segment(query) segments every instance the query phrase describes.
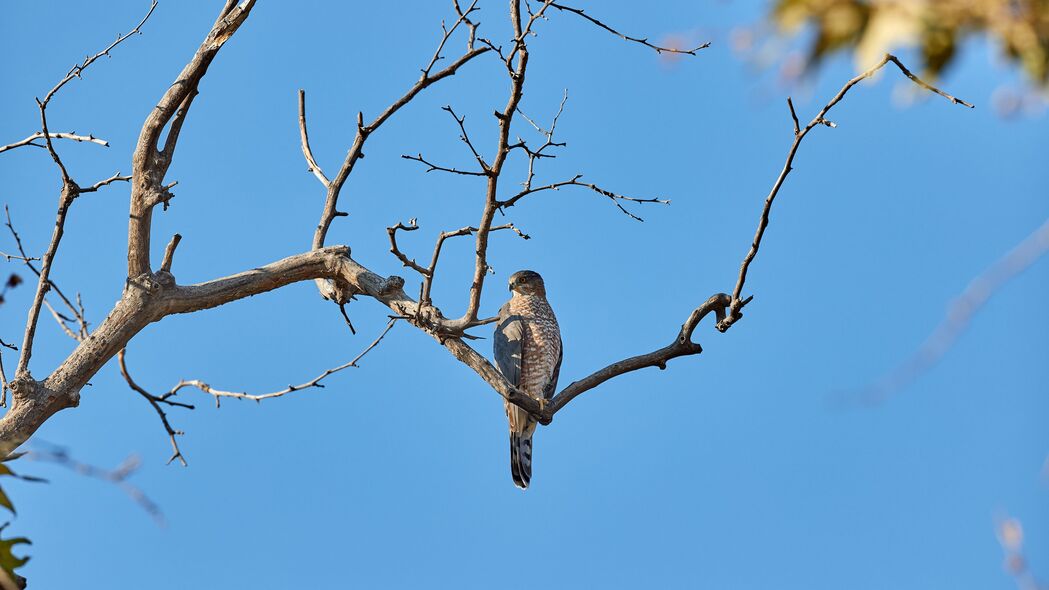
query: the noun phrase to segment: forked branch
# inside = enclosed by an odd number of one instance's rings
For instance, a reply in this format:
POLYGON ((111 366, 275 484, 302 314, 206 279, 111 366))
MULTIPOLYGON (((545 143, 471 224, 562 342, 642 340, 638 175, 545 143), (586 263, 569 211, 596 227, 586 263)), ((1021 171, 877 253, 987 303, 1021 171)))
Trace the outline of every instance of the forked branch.
POLYGON ((890 62, 896 65, 902 73, 921 87, 947 98, 953 103, 973 108, 973 105, 946 93, 926 83, 915 76, 894 55, 886 54, 877 64, 848 81, 842 88, 817 114, 805 127, 800 129, 792 101, 788 97, 788 105, 794 124, 795 134, 785 162, 765 201, 751 246, 743 260, 735 286, 732 293, 732 301, 728 315, 724 320, 718 323, 718 330, 725 331, 742 316, 741 311, 749 299, 743 300, 741 296, 750 266, 756 256, 769 221, 773 204, 786 178, 793 169, 793 162, 801 143, 811 130, 820 125, 831 127, 835 125, 825 117, 833 107, 839 103, 852 88, 860 82, 872 76, 890 62))
MULTIPOLYGON (((544 423, 548 423, 556 412, 575 397, 611 378, 627 372, 653 366, 664 368, 666 361, 679 356, 701 353, 703 348, 691 341, 693 332, 700 321, 712 311, 716 314, 716 328, 723 333, 742 317, 741 309, 752 300, 752 296, 741 299, 741 295, 749 267, 755 257, 768 224, 772 205, 775 198, 792 168, 793 161, 802 140, 817 125, 833 126, 826 118, 827 113, 839 102, 852 87, 873 74, 890 62, 894 63, 905 75, 920 86, 943 96, 952 102, 973 108, 971 104, 956 98, 918 79, 893 56, 887 54, 878 64, 847 82, 834 98, 803 128, 799 128, 797 117, 792 101, 787 100, 795 130, 794 139, 789 150, 786 162, 766 199, 759 221, 759 225, 750 249, 745 257, 732 295, 716 294, 692 312, 673 343, 655 351, 616 362, 568 386, 555 396, 536 415, 544 423)), ((1035 247, 1025 248, 1023 256, 1030 258, 1035 247)), ((1035 242, 1041 247, 1045 246, 1040 242, 1035 242)))
POLYGON ((264 394, 249 394, 245 392, 236 392, 219 390, 200 380, 181 380, 172 388, 160 396, 152 394, 137 384, 128 371, 126 363, 126 349, 122 349, 118 355, 120 371, 129 387, 148 401, 159 417, 171 444, 173 452, 167 463, 178 460, 184 467, 187 463, 175 437, 185 434, 180 430, 173 428, 169 421, 163 405, 194 410, 193 405, 172 399, 184 388, 192 387, 212 396, 218 408, 222 397, 260 402, 266 399, 280 397, 289 393, 311 388, 324 388, 323 380, 332 375, 350 367, 359 367, 358 362, 378 345, 395 324, 396 319, 391 319, 379 335, 360 353, 350 361, 341 365, 328 369, 310 381, 297 385, 291 385, 281 390, 264 394))

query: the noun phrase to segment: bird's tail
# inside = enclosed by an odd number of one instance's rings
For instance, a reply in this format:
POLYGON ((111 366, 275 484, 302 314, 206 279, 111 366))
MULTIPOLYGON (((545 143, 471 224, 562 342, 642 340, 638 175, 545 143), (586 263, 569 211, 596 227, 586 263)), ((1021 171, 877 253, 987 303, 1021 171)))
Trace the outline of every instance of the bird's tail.
POLYGON ((524 432, 510 432, 510 458, 511 472, 514 483, 518 488, 525 489, 529 486, 531 475, 532 449, 532 435, 535 430, 529 429, 524 432))

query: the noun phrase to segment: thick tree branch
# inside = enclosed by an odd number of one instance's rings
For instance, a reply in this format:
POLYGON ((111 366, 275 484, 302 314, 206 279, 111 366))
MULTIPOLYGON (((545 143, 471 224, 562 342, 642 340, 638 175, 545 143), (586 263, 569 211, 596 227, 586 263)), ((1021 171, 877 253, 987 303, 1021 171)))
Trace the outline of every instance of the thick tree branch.
POLYGON ((150 232, 153 206, 170 201, 170 185, 164 186, 164 177, 172 161, 178 135, 200 83, 210 65, 223 45, 238 29, 248 16, 256 0, 245 0, 241 4, 228 0, 217 20, 194 55, 145 120, 133 156, 133 177, 128 236, 128 277, 133 278, 150 272, 150 232), (158 146, 160 136, 170 122, 170 130, 162 152, 158 146))

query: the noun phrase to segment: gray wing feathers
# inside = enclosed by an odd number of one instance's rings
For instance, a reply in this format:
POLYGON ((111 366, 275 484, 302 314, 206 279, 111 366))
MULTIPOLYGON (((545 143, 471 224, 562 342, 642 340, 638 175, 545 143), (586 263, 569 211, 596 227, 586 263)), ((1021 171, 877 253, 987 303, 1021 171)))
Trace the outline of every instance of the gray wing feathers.
POLYGON ((500 312, 501 320, 495 331, 494 346, 494 354, 496 363, 500 371, 509 382, 516 387, 520 382, 523 348, 524 326, 519 316, 507 314, 505 305, 500 312))

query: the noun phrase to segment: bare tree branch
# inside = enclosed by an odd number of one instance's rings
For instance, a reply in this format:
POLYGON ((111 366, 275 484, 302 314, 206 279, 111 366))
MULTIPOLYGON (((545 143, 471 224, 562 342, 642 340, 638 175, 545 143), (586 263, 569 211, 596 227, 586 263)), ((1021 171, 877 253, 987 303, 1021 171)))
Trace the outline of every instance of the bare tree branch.
POLYGON ((297 385, 290 385, 285 389, 271 393, 255 395, 245 393, 217 390, 201 380, 181 380, 170 390, 159 396, 150 393, 135 382, 128 370, 126 363, 126 349, 122 349, 117 355, 121 374, 130 388, 148 401, 160 419, 171 444, 173 453, 168 461, 169 464, 177 459, 184 466, 188 465, 177 441, 177 436, 182 436, 185 432, 173 428, 162 405, 185 408, 190 410, 195 409, 193 405, 172 399, 184 388, 194 387, 214 397, 217 408, 222 397, 252 400, 258 402, 308 388, 324 388, 322 381, 331 375, 351 367, 359 367, 358 362, 380 343, 396 322, 395 318, 389 321, 383 331, 359 354, 349 362, 327 370, 310 381, 297 385))
POLYGON ((168 460, 168 464, 178 459, 183 466, 188 465, 178 445, 176 437, 184 434, 184 432, 173 428, 168 420, 167 415, 161 404, 182 407, 188 409, 195 409, 192 405, 170 400, 174 393, 170 393, 160 396, 154 396, 136 383, 131 376, 126 365, 126 347, 118 352, 118 360, 120 371, 128 385, 132 390, 138 393, 149 402, 159 417, 171 443, 173 454, 168 460))
POLYGON ((447 167, 432 163, 426 159, 420 154, 414 156, 405 154, 401 156, 404 159, 420 162, 428 167, 426 172, 438 171, 462 175, 475 176, 488 176, 489 174, 486 170, 476 171, 462 170, 452 167, 447 167))
POLYGON ((414 259, 409 259, 399 248, 396 239, 396 233, 398 230, 409 231, 414 231, 419 229, 415 219, 414 218, 409 221, 410 226, 399 222, 394 226, 387 227, 387 231, 389 236, 391 246, 390 251, 401 261, 403 266, 409 268, 427 276, 428 270, 415 262, 414 259))
POLYGON ((326 188, 330 185, 330 181, 325 175, 316 161, 313 155, 309 142, 306 118, 305 95, 305 91, 300 89, 298 94, 299 116, 299 123, 301 143, 301 149, 309 167, 308 169, 326 188))
POLYGON ((465 115, 460 117, 455 113, 453 108, 449 105, 445 105, 442 109, 449 113, 459 126, 461 132, 460 139, 470 150, 484 173, 488 175, 489 171, 488 164, 474 146, 469 136, 465 126, 465 115))
POLYGON ((510 80, 510 91, 506 107, 495 115, 498 121, 498 139, 494 157, 488 167, 484 208, 476 230, 474 272, 466 311, 462 317, 452 323, 456 331, 461 333, 473 326, 477 325, 480 302, 484 281, 489 269, 487 258, 488 239, 495 213, 498 209, 498 185, 503 166, 511 150, 509 139, 510 129, 522 97, 529 56, 526 40, 536 20, 542 18, 545 11, 551 4, 551 0, 547 0, 539 10, 532 14, 526 23, 522 24, 520 0, 510 0, 510 14, 514 32, 514 46, 505 60, 510 80))
POLYGON ((628 358, 611 364, 584 378, 570 384, 553 397, 543 409, 540 418, 543 423, 549 423, 555 413, 579 395, 616 376, 648 367, 666 368, 667 361, 680 356, 694 355, 702 353, 702 347, 692 341, 692 336, 697 326, 709 313, 714 312, 719 322, 725 317, 725 310, 730 303, 729 297, 725 294, 721 293, 713 296, 693 311, 682 327, 674 341, 662 348, 652 352, 628 358))
MULTIPOLYGON (((48 280, 48 292, 54 292, 73 316, 78 325, 78 333, 82 336, 86 336, 88 324, 81 305, 75 305, 53 281, 48 280)), ((6 225, 14 240, 21 256, 8 256, 12 258, 21 260, 30 271, 39 278, 42 276, 41 271, 31 262, 40 260, 41 258, 29 257, 24 248, 20 236, 14 227, 11 218, 9 207, 5 205, 6 225)), ((68 327, 60 321, 59 324, 63 331, 67 331, 68 327)))
POLYGON ((47 94, 42 102, 46 105, 63 86, 75 78, 80 78, 82 73, 93 63, 103 56, 110 56, 109 52, 126 40, 136 34, 140 34, 141 28, 149 18, 157 6, 157 0, 153 0, 148 11, 138 24, 128 33, 120 35, 109 45, 101 51, 85 59, 83 63, 76 64, 67 72, 66 76, 55 85, 47 94))
POLYGON ((520 149, 526 152, 529 160, 526 179, 522 184, 525 190, 531 189, 535 174, 535 167, 538 160, 545 158, 555 158, 555 155, 546 153, 547 149, 566 146, 566 142, 557 142, 553 140, 557 124, 563 111, 568 98, 567 88, 557 111, 552 120, 549 130, 544 129, 530 118, 519 108, 518 112, 535 130, 545 137, 545 141, 539 148, 534 150, 528 147, 527 143, 519 138, 517 143, 510 146, 510 149, 520 149))
POLYGON ((31 356, 39 314, 47 291, 51 288, 52 284, 49 278, 51 268, 56 255, 59 244, 64 233, 64 227, 69 208, 76 197, 77 193, 76 185, 67 177, 64 182, 54 229, 51 240, 42 258, 39 273, 35 269, 30 262, 26 262, 39 277, 36 291, 29 311, 24 334, 21 352, 16 370, 16 377, 29 375, 29 363, 31 356))
MULTIPOLYGON (((103 139, 97 138, 92 135, 83 136, 72 133, 65 133, 53 132, 49 134, 51 138, 58 139, 65 139, 77 142, 88 142, 97 144, 105 147, 109 147, 109 143, 103 139)), ((35 142, 44 137, 43 132, 37 132, 22 140, 8 145, 0 146, 0 153, 23 146, 30 146, 42 148, 47 147, 35 142)))
POLYGON ((322 388, 326 386, 321 382, 327 377, 350 367, 359 368, 358 362, 381 342, 399 318, 392 318, 376 339, 371 342, 365 349, 350 361, 327 370, 311 380, 297 385, 289 385, 285 388, 277 391, 261 394, 249 394, 245 392, 236 392, 219 390, 200 380, 181 380, 165 395, 174 395, 182 389, 188 387, 194 387, 214 397, 217 408, 220 404, 221 398, 225 397, 260 402, 266 399, 281 397, 289 393, 311 388, 322 388))
MULTIPOLYGON (((69 209, 75 199, 83 192, 91 192, 120 178, 118 174, 87 189, 81 189, 72 179, 53 145, 52 138, 62 136, 50 132, 47 124, 46 109, 53 97, 73 78, 79 78, 84 71, 101 56, 108 55, 111 50, 128 38, 137 33, 156 7, 156 0, 154 0, 146 14, 136 27, 126 34, 118 36, 116 40, 100 52, 85 59, 84 63, 75 65, 67 73, 45 96, 43 100, 37 99, 41 123, 41 137, 45 140, 46 147, 62 176, 62 187, 54 229, 49 245, 41 259, 41 267, 39 271, 33 270, 38 276, 37 289, 28 313, 22 348, 16 371, 16 378, 29 378, 29 363, 32 353, 38 319, 47 292, 52 286, 49 276, 60 243, 64 233, 64 228, 69 209)), ((58 322, 65 329, 65 324, 58 322)), ((32 268, 31 263, 25 262, 32 268)))
MULTIPOLYGON (((2 356, 2 350, 0 350, 0 407, 7 407, 7 393, 10 388, 9 382, 3 365, 2 356)), ((17 351, 17 347, 5 342, 0 338, 0 346, 17 351)))
POLYGON ((128 278, 134 278, 150 272, 150 235, 152 211, 155 206, 170 201, 169 185, 164 185, 164 178, 173 158, 179 132, 201 81, 220 49, 246 19, 255 4, 255 0, 246 0, 239 4, 228 0, 213 26, 193 57, 147 117, 139 137, 133 156, 133 177, 128 240, 128 278), (158 139, 170 122, 170 128, 162 150, 158 148, 158 139))
MULTIPOLYGON (((474 48, 473 43, 476 27, 468 18, 469 14, 474 11, 476 2, 472 3, 465 12, 460 10, 457 1, 455 5, 459 17, 452 27, 445 30, 434 56, 422 72, 421 77, 406 93, 388 107, 368 125, 364 125, 362 113, 358 113, 357 134, 341 167, 336 175, 328 184, 326 199, 321 218, 314 235, 313 248, 323 247, 328 230, 332 222, 338 215, 337 205, 342 188, 357 161, 363 156, 363 147, 368 137, 401 108, 410 102, 422 91, 433 84, 456 73, 460 67, 477 57, 489 51, 489 47, 474 48), (467 51, 447 66, 436 72, 432 71, 437 61, 441 59, 441 52, 446 42, 462 22, 468 25, 469 37, 467 51)), ((318 284, 324 297, 334 295, 327 290, 327 286, 318 284)))
MULTIPOLYGON (((693 310, 668 345, 653 351, 613 363, 567 386, 550 400, 537 400, 512 386, 491 363, 466 343, 468 329, 498 320, 480 317, 480 301, 488 266, 488 242, 491 231, 510 230, 527 239, 513 224, 493 225, 494 215, 530 194, 574 185, 606 197, 626 215, 639 219, 625 208, 631 204, 667 204, 664 199, 627 197, 575 178, 534 187, 534 162, 552 155, 554 131, 565 103, 563 99, 548 132, 526 118, 546 139, 537 150, 520 140, 511 144, 510 135, 514 117, 519 115, 529 57, 528 40, 550 7, 570 11, 626 39, 661 51, 692 52, 650 45, 646 40, 623 35, 578 10, 546 0, 535 10, 526 4, 524 19, 520 0, 509 0, 513 42, 506 54, 489 41, 476 39, 477 24, 468 17, 477 9, 472 2, 465 10, 453 0, 458 18, 451 27, 442 27, 444 34, 418 81, 367 126, 359 112, 356 136, 337 174, 329 180, 315 163, 306 129, 304 93, 300 93, 299 118, 303 154, 315 175, 326 187, 325 205, 313 239, 313 249, 247 271, 193 285, 180 285, 171 271, 179 234, 169 243, 160 269, 154 273, 150 264, 150 219, 153 207, 170 201, 172 183, 165 184, 180 130, 208 65, 248 16, 255 2, 228 0, 213 27, 193 57, 144 122, 134 156, 128 244, 128 276, 121 298, 105 319, 88 337, 84 321, 73 334, 79 340, 75 349, 45 380, 35 380, 21 364, 13 380, 5 383, 12 393, 12 407, 0 420, 0 455, 19 446, 57 411, 78 405, 81 388, 115 355, 130 387, 148 400, 158 414, 173 446, 172 460, 183 458, 164 406, 189 407, 172 399, 182 388, 197 388, 219 400, 223 397, 258 401, 312 387, 320 387, 327 376, 354 365, 381 341, 397 319, 403 319, 429 334, 457 359, 471 368, 500 396, 530 412, 546 425, 572 399, 619 375, 647 367, 664 368, 669 360, 703 352, 693 337, 699 323, 713 311, 717 328, 724 332, 751 298, 740 299, 748 267, 756 254, 774 198, 785 179, 801 140, 816 125, 832 125, 824 117, 852 86, 891 61, 916 82, 961 104, 967 104, 916 80, 894 57, 888 56, 875 68, 853 80, 802 130, 790 103, 796 134, 784 169, 767 199, 758 232, 744 262, 733 295, 718 292, 693 310), (470 60, 489 51, 499 54, 510 80, 506 106, 495 113, 499 132, 491 162, 482 157, 466 133, 465 119, 446 107, 458 124, 462 138, 482 168, 485 186, 481 219, 477 224, 438 234, 430 263, 426 268, 401 251, 396 239, 398 231, 415 231, 417 224, 388 227, 392 253, 404 264, 423 276, 418 301, 406 295, 402 276, 381 277, 353 259, 347 246, 323 247, 332 219, 342 214, 336 208, 341 191, 370 134, 431 84, 450 76, 470 60), (130 378, 122 352, 133 337, 150 324, 172 315, 209 309, 309 279, 318 282, 322 294, 343 306, 355 296, 372 298, 393 311, 385 331, 355 359, 302 384, 263 394, 219 390, 200 380, 183 380, 164 395, 154 396, 130 378), (474 235, 473 278, 464 315, 447 319, 429 300, 444 241, 452 237, 474 235), (512 151, 521 150, 529 159, 529 170, 522 191, 500 200, 498 180, 512 151), (460 25, 467 29, 467 50, 441 70, 436 68, 447 42, 460 25), (161 149, 160 137, 167 128, 167 136, 161 149)), ((48 273, 60 233, 41 259, 40 285, 52 288, 48 273)), ((73 316, 54 313, 62 326, 83 319, 83 306, 61 296, 73 316)), ((63 171, 64 190, 72 199, 82 191, 63 171)), ((24 263, 35 269, 9 221, 24 263)), ((68 205, 60 208, 56 232, 60 232, 68 205)), ((43 301, 43 287, 38 289, 37 312, 43 301)), ((118 174, 95 188, 123 179, 118 174)), ((44 139, 51 141, 42 117, 44 139)), ((22 357, 28 360, 29 352, 23 344, 22 357)))
MULTIPOLYGON (((452 231, 443 232, 439 235, 434 248, 430 264, 424 273, 424 280, 421 292, 420 301, 421 305, 429 305, 431 302, 430 295, 438 261, 445 241, 449 238, 462 236, 471 235, 477 232, 477 228, 468 226, 452 231)), ((510 230, 525 240, 531 239, 529 235, 525 234, 512 223, 505 224, 491 227, 490 231, 510 230)), ((485 321, 481 321, 481 323, 490 323, 485 321)))
MULTIPOLYGON (((716 315, 716 328, 723 333, 743 316, 740 310, 752 300, 752 296, 740 299, 748 268, 755 256, 768 223, 772 204, 786 177, 792 169, 792 163, 801 141, 815 126, 828 123, 825 117, 829 110, 841 100, 850 89, 862 80, 871 76, 890 61, 894 63, 907 75, 908 70, 891 55, 886 55, 880 63, 849 81, 806 127, 796 132, 784 166, 765 202, 753 243, 742 264, 739 277, 732 296, 721 293, 713 296, 693 312, 683 326, 676 341, 661 349, 614 363, 568 386, 555 396, 537 414, 529 407, 524 408, 537 416, 542 423, 548 423, 556 412, 575 397, 609 379, 627 372, 651 366, 665 367, 666 360, 687 354, 699 354, 703 349, 691 341, 692 334, 699 322, 713 310, 716 315)), ((970 105, 941 91, 932 89, 957 104, 970 105)), ((788 102, 792 118, 797 121, 792 102, 788 102)))
POLYGON ((871 77, 891 61, 909 78, 920 86, 945 97, 953 103, 973 108, 972 104, 956 98, 919 80, 893 55, 887 53, 879 63, 848 81, 842 88, 802 130, 798 131, 798 125, 792 102, 788 101, 792 117, 795 122, 795 134, 784 165, 779 175, 766 199, 755 235, 750 248, 743 260, 735 287, 732 294, 733 301, 727 318, 718 324, 718 330, 725 331, 742 316, 740 312, 745 303, 741 296, 749 267, 756 256, 769 219, 773 203, 787 176, 793 169, 792 165, 800 144, 810 131, 818 125, 833 126, 825 117, 830 110, 843 99, 850 89, 863 80, 871 77))
POLYGON ((119 171, 113 175, 90 186, 79 190, 80 193, 89 193, 98 191, 98 190, 115 182, 127 182, 131 181, 132 177, 123 175, 122 176, 119 171))
POLYGON ((602 188, 590 183, 581 182, 582 175, 577 175, 570 180, 560 181, 537 187, 530 187, 523 190, 504 201, 500 201, 497 205, 498 208, 503 209, 512 207, 523 198, 534 193, 550 190, 556 190, 566 186, 574 186, 586 188, 607 198, 623 213, 636 221, 643 222, 642 218, 630 212, 622 205, 621 201, 643 204, 657 204, 668 205, 672 202, 666 199, 654 198, 641 198, 624 196, 602 188))
POLYGON ((172 267, 175 251, 182 238, 181 234, 175 233, 166 248, 160 269, 160 271, 170 273, 172 267))
POLYGON ((710 46, 709 42, 701 45, 692 49, 683 49, 671 47, 665 47, 654 45, 648 42, 647 38, 637 38, 626 35, 614 29, 595 18, 587 14, 581 9, 570 7, 556 3, 551 3, 550 5, 560 11, 566 11, 577 15, 610 33, 627 41, 637 43, 653 49, 660 54, 664 52, 679 54, 686 54, 695 56, 697 52, 710 46))

